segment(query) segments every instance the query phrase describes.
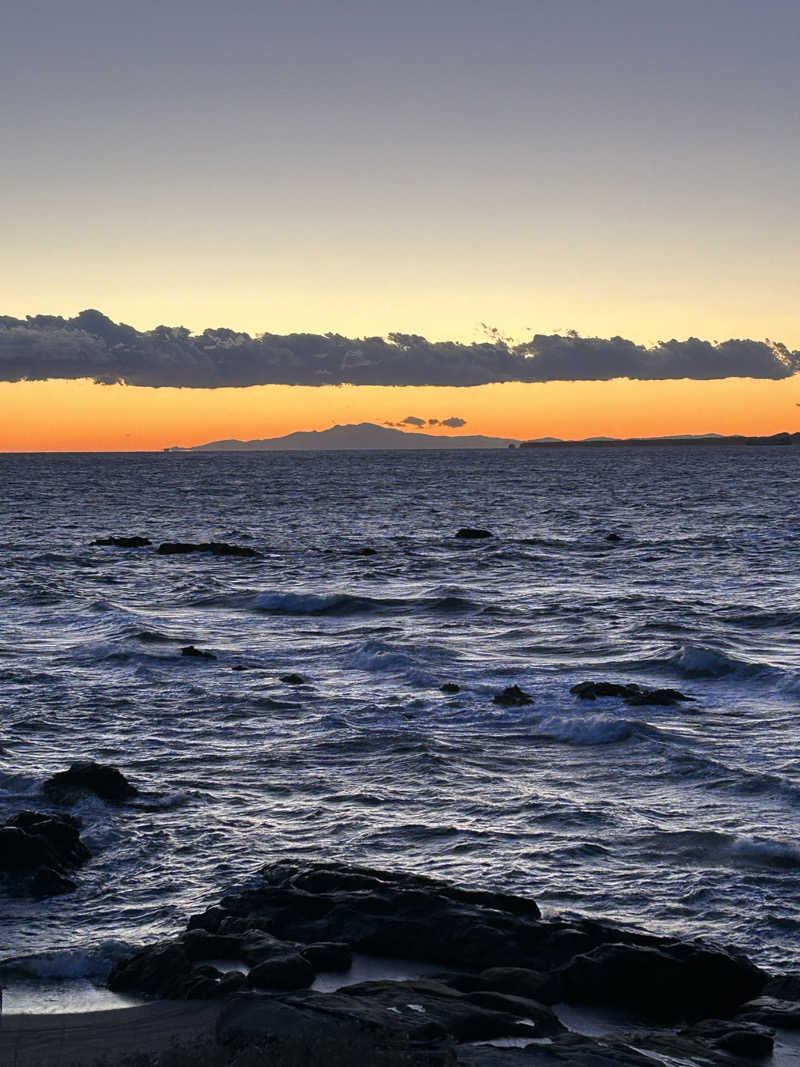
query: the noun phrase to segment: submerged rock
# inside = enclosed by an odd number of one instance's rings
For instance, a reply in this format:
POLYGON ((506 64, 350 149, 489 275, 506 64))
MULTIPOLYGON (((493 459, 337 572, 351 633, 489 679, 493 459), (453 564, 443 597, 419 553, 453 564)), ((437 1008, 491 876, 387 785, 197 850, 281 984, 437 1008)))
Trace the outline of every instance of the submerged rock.
POLYGON ((584 700, 593 700, 606 697, 621 697, 629 704, 633 706, 655 705, 668 706, 681 702, 695 700, 677 690, 668 688, 646 689, 634 683, 619 683, 604 681, 583 681, 572 686, 570 692, 584 700))
POLYGON ((215 660, 217 659, 216 655, 208 651, 202 650, 197 648, 193 645, 189 645, 181 648, 181 656, 188 657, 200 658, 208 660, 215 660))
POLYGON ((515 707, 533 704, 533 698, 526 692, 516 685, 513 685, 496 694, 493 698, 494 704, 506 707, 515 707))
POLYGON ((306 680, 300 675, 295 673, 289 673, 280 677, 280 679, 283 683, 291 685, 304 685, 306 680))
POLYGON ((454 683, 445 683, 439 687, 441 692, 449 695, 456 694, 460 692, 460 686, 454 683))
POLYGON ((145 547, 153 544, 148 538, 140 536, 108 536, 110 537, 96 539, 92 543, 93 546, 110 546, 126 548, 132 548, 145 547))
POLYGON ((162 555, 171 555, 197 553, 208 553, 216 556, 253 557, 258 557, 259 553, 253 548, 228 544, 223 542, 186 543, 178 542, 164 542, 159 545, 157 552, 162 555))
POLYGON ((90 793, 109 803, 121 803, 137 795, 138 791, 116 767, 101 764, 91 761, 79 761, 71 764, 68 770, 57 773, 44 783, 43 792, 51 800, 62 803, 68 802, 80 793, 90 793))
POLYGON ((0 873, 16 876, 22 889, 39 899, 73 891, 77 885, 64 873, 80 866, 90 858, 89 851, 80 839, 78 821, 69 815, 23 811, 8 819, 0 828, 0 873))
POLYGON ((494 537, 490 531, 484 529, 465 527, 466 528, 461 528, 454 534, 455 538, 464 539, 482 539, 494 537))
POLYGON ((622 536, 615 532, 611 532, 606 535, 606 541, 613 543, 622 542, 622 536))

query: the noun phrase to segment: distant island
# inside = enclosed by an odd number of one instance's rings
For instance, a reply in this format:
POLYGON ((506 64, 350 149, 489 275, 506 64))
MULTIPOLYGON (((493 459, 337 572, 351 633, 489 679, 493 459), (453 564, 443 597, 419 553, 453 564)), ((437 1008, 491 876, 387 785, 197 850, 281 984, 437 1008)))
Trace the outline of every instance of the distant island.
POLYGON ((371 423, 337 425, 323 431, 300 431, 277 437, 244 441, 233 439, 216 441, 189 447, 172 446, 164 452, 200 452, 285 451, 412 450, 493 449, 559 447, 644 446, 696 445, 704 446, 759 445, 800 445, 800 433, 785 432, 769 436, 722 435, 716 434, 637 438, 596 437, 577 440, 567 440, 551 437, 525 441, 480 435, 439 435, 394 429, 371 423))
POLYGON ((437 435, 415 432, 407 432, 370 423, 351 425, 337 425, 323 431, 301 431, 278 437, 247 441, 233 440, 216 441, 188 448, 173 447, 164 450, 170 452, 247 451, 340 450, 395 450, 502 449, 520 443, 513 439, 474 435, 437 435))

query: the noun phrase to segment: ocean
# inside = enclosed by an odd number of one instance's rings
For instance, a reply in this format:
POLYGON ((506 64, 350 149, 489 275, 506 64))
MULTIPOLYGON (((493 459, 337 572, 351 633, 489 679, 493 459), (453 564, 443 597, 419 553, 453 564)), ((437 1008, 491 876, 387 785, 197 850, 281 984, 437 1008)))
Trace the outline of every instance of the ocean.
POLYGON ((72 991, 94 987, 127 946, 175 932, 187 918, 279 856, 333 857, 531 895, 547 914, 581 914, 738 946, 769 970, 795 968, 800 937, 800 536, 798 500, 800 449, 672 446, 425 453, 0 455, 0 822, 21 809, 51 810, 41 783, 77 758, 115 764, 142 791, 118 808, 89 797, 72 806, 93 859, 76 873, 77 891, 38 902, 0 887, 0 974, 17 976, 20 1004, 63 1009, 72 991), (676 688, 694 699, 671 706, 630 706, 618 697, 581 701, 569 688, 586 679, 676 688), (158 555, 155 546, 169 540, 229 542, 258 550, 258 558, 158 555), (149 537, 153 548, 93 547, 96 537, 131 534, 149 537), (493 694, 513 684, 530 693, 534 703, 511 708, 493 704, 493 694), (452 536, 465 525, 486 528, 493 537, 467 541, 452 536), (188 644, 216 659, 182 656, 188 644))

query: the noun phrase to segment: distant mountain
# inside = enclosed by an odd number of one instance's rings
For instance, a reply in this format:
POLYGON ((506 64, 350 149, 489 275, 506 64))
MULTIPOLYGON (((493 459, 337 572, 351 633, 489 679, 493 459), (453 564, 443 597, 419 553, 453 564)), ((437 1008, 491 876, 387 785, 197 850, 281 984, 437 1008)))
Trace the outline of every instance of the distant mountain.
POLYGON ((473 435, 445 436, 403 431, 370 423, 352 425, 338 425, 322 431, 300 431, 279 437, 247 441, 233 440, 220 440, 189 448, 173 447, 164 451, 238 451, 345 450, 395 450, 496 449, 506 448, 519 442, 512 439, 473 435))
POLYGON ((520 444, 519 448, 557 447, 641 446, 695 445, 702 446, 759 445, 800 445, 800 433, 784 432, 769 436, 723 435, 713 433, 702 435, 677 435, 664 437, 642 438, 620 438, 598 437, 576 440, 565 440, 543 439, 525 441, 520 444))

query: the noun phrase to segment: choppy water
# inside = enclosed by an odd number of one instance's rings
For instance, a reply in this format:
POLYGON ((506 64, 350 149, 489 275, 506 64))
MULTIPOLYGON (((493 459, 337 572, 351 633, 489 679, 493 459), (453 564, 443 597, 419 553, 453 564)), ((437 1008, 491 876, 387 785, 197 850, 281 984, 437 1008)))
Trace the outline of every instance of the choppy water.
POLYGON ((262 863, 282 855, 335 856, 533 894, 547 911, 577 912, 639 923, 654 931, 708 936, 740 946, 769 968, 795 967, 800 939, 800 621, 798 495, 800 451, 788 448, 668 448, 466 453, 59 456, 0 456, 0 816, 45 805, 37 793, 45 777, 81 756, 118 764, 144 793, 121 810, 88 799, 77 806, 94 859, 78 873, 78 893, 40 903, 0 897, 2 956, 38 956, 33 973, 84 976, 101 972, 119 946, 167 931, 262 863), (258 548, 261 560, 156 556, 153 551, 90 547, 95 536, 137 532, 158 540, 225 540, 258 548), (587 677, 680 687, 698 702, 674 708, 630 707, 618 700, 578 702, 568 687, 587 677), (535 695, 534 706, 504 710, 491 703, 492 693, 513 682, 535 695), (493 540, 465 543, 450 536, 463 524, 489 527, 493 540), (180 657, 189 642, 217 654, 214 662, 180 657), (306 688, 280 682, 287 670, 308 676, 306 688), (463 687, 456 697, 438 691, 449 680, 463 687))

